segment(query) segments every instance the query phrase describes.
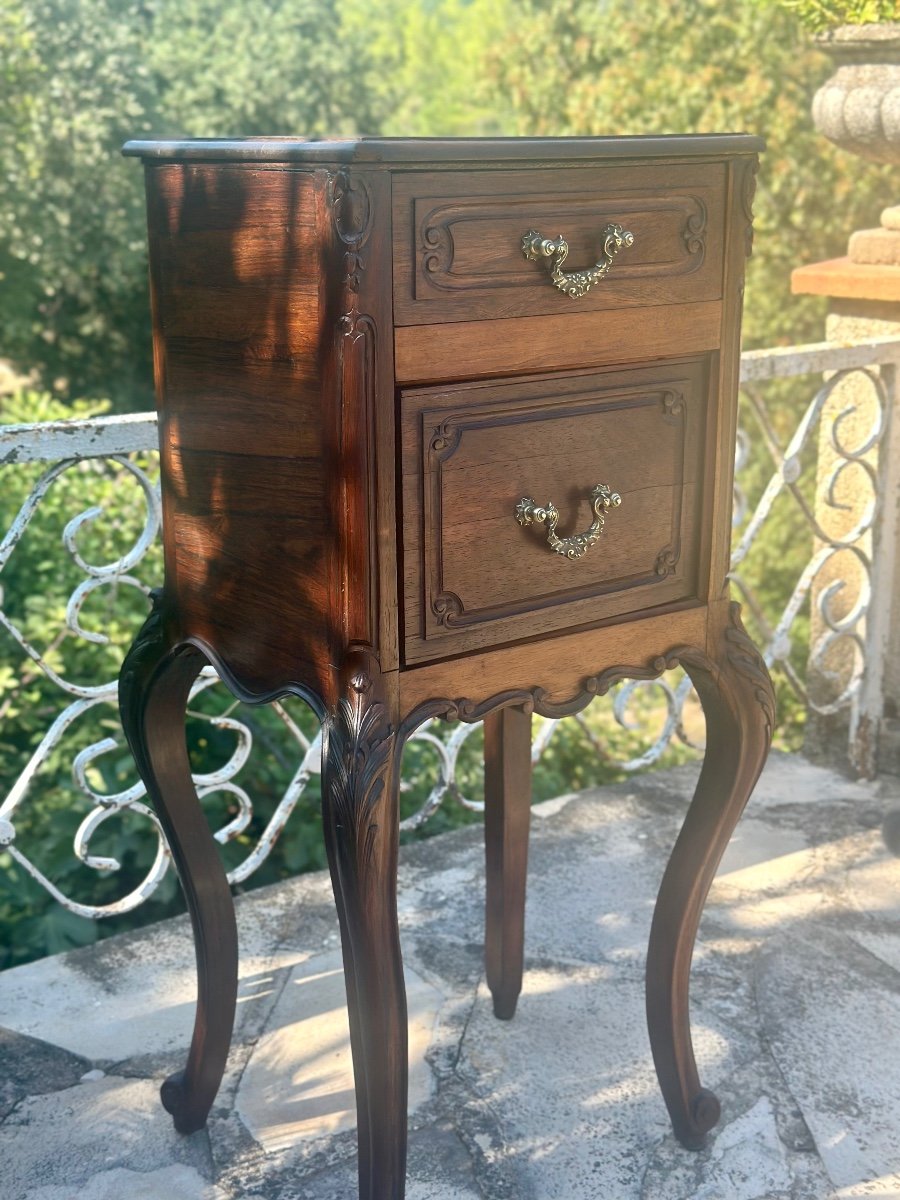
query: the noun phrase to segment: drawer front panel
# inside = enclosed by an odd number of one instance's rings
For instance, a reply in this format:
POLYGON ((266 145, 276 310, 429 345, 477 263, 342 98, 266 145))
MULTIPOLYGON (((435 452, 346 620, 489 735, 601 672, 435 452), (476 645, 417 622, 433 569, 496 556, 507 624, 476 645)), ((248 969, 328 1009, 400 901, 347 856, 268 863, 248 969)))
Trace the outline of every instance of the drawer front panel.
POLYGON ((406 659, 410 662, 457 653, 620 615, 696 596, 702 496, 702 446, 706 405, 706 375, 704 359, 634 369, 549 376, 524 381, 412 390, 401 393, 406 659), (621 496, 621 504, 607 513, 603 532, 581 557, 570 559, 551 549, 545 524, 518 525, 515 506, 524 498, 559 509, 558 538, 588 531, 594 517, 590 489, 604 483, 621 496))
POLYGON ((402 174, 394 178, 394 299, 397 326, 674 304, 715 300, 722 295, 722 234, 726 170, 722 164, 682 164, 609 165, 587 169, 402 174), (634 235, 634 244, 618 250, 608 274, 580 298, 572 298, 552 284, 547 258, 531 262, 522 252, 523 235, 533 229, 549 240, 563 236, 570 247, 562 271, 582 271, 602 259, 605 227, 613 222, 634 235))

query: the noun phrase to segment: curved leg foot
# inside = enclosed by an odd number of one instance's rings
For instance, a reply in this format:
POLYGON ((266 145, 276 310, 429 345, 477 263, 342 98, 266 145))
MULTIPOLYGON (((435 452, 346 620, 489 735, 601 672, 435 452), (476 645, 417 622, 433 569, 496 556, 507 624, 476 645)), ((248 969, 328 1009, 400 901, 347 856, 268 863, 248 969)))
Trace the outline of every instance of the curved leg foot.
POLYGON ((407 1011, 397 918, 396 888, 399 823, 398 780, 399 747, 397 733, 395 678, 381 676, 375 661, 363 652, 349 654, 338 701, 325 720, 323 746, 323 826, 341 930, 357 1100, 360 1200, 404 1200, 407 1132, 407 1011))
POLYGON ((219 854, 197 796, 191 776, 184 729, 185 712, 192 683, 203 666, 204 659, 194 648, 173 646, 166 632, 164 616, 157 603, 126 657, 119 680, 120 711, 126 738, 168 841, 187 902, 194 932, 198 979, 198 1002, 193 1035, 186 1068, 167 1079, 161 1089, 162 1102, 180 1133, 191 1133, 203 1127, 222 1079, 233 1028, 238 976, 237 934, 232 897, 219 854))
POLYGON ((741 625, 738 604, 730 604, 714 660, 698 650, 686 649, 676 652, 700 695, 707 722, 707 749, 697 789, 666 870, 653 917, 647 963, 646 993, 649 1033, 657 1074, 677 1139, 687 1148, 699 1148, 721 1114, 718 1099, 700 1084, 691 1041, 689 1007, 689 975, 694 943, 705 900, 720 860, 765 762, 774 722, 774 696, 765 663, 741 625))
POLYGON ((509 706, 489 715, 484 720, 486 895, 485 924, 485 961, 487 982, 492 994, 495 1014, 500 1019, 511 1019, 515 1012, 523 975, 525 900, 531 797, 531 714, 522 708, 509 706))

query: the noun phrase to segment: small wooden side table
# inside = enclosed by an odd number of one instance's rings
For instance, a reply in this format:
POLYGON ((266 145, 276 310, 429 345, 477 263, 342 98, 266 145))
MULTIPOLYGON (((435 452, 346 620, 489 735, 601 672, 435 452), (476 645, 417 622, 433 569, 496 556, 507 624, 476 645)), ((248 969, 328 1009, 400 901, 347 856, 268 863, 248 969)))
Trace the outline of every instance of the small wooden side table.
POLYGON ((203 1126, 220 1082, 233 1027, 238 948, 231 894, 191 780, 183 727, 188 690, 204 662, 213 663, 237 698, 261 703, 290 692, 309 702, 323 722, 323 822, 342 938, 358 1108, 360 1197, 399 1200, 404 1195, 407 1091, 406 1010, 396 911, 399 763, 406 736, 426 716, 486 721, 486 972, 498 1017, 512 1017, 521 985, 530 785, 530 714, 572 714, 622 678, 652 678, 679 662, 690 672, 707 714, 708 746, 699 784, 661 885, 647 955, 647 1013, 655 1065, 677 1138, 696 1147, 719 1117, 718 1100, 700 1084, 691 1044, 687 991, 697 924, 717 865, 767 755, 775 707, 766 669, 727 594, 741 299, 759 140, 725 135, 656 138, 301 141, 282 139, 128 143, 146 166, 164 515, 165 587, 122 667, 121 708, 129 742, 169 840, 194 923, 200 998, 187 1068, 163 1084, 163 1102, 183 1132, 203 1126))

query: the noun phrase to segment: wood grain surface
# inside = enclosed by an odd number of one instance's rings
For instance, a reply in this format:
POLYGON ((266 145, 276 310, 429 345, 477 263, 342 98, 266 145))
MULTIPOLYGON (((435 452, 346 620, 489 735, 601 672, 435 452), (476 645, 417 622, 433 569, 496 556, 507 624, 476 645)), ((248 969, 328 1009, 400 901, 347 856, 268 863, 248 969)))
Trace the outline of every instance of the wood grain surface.
POLYGON ((733 155, 753 155, 765 148, 763 139, 749 134, 696 134, 577 137, 386 138, 369 136, 313 139, 287 136, 267 137, 130 140, 123 148, 123 154, 153 161, 276 164, 341 164, 354 162, 372 164, 422 165, 431 169, 443 164, 464 164, 473 172, 494 168, 498 162, 519 162, 534 166, 543 162, 568 163, 665 158, 721 158, 733 155))
POLYGON ((485 379, 496 376, 561 369, 601 366, 676 357, 718 349, 722 333, 722 302, 713 302, 598 312, 560 313, 551 316, 413 326, 395 329, 395 359, 398 384, 429 384, 447 380, 485 379))
POLYGON ((526 883, 531 804, 531 746, 532 722, 530 712, 514 705, 489 714, 484 721, 485 863, 485 971, 487 984, 492 994, 494 1013, 499 1019, 510 1020, 514 1015, 523 980, 526 883))
POLYGON ((443 661, 413 666, 399 672, 400 709, 403 720, 430 700, 441 697, 466 700, 475 707, 502 693, 541 689, 550 701, 561 704, 582 691, 586 680, 609 667, 627 665, 644 668, 679 644, 706 646, 708 617, 705 605, 674 605, 627 622, 611 621, 592 628, 519 643, 456 658, 451 665, 443 661))
POLYGON ((389 180, 382 175, 352 183, 339 172, 170 163, 147 169, 161 439, 167 587, 184 635, 212 653, 236 684, 249 694, 268 694, 296 685, 324 698, 334 690, 334 663, 348 642, 367 644, 380 654, 384 670, 396 668, 393 447, 393 375, 390 298, 379 282, 389 259, 389 180))

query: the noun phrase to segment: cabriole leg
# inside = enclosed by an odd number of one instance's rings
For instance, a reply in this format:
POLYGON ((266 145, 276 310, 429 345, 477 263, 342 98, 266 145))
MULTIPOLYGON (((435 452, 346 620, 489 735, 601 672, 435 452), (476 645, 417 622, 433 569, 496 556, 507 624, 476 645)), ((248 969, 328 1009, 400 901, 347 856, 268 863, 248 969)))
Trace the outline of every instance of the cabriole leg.
POLYGON ((522 707, 506 707, 487 716, 484 722, 486 893, 485 926, 485 961, 487 982, 492 994, 495 1014, 500 1019, 512 1019, 522 986, 527 862, 531 799, 531 714, 522 707))
POLYGON ((399 825, 398 774, 400 746, 397 734, 395 677, 382 678, 372 658, 361 653, 349 657, 339 700, 324 722, 323 769, 323 825, 341 930, 358 1112, 360 1200, 404 1200, 407 1132, 407 1012, 397 917, 397 864, 399 825))
POLYGON ((198 977, 198 1001, 193 1035, 186 1068, 167 1079, 161 1089, 162 1101, 180 1133, 191 1133, 203 1127, 222 1079, 233 1028, 238 977, 237 933, 232 897, 216 844, 205 818, 192 780, 185 737, 185 714, 191 686, 206 660, 192 647, 174 645, 167 635, 165 619, 157 603, 125 659, 119 681, 120 710, 126 738, 170 846, 193 924, 198 977))
POLYGON ((771 739, 774 716, 774 694, 764 661, 739 622, 740 605, 731 603, 714 660, 699 651, 686 649, 677 653, 699 693, 707 723, 707 749, 696 791, 666 870, 653 917, 647 963, 646 993, 649 1033, 657 1073, 676 1137, 688 1148, 699 1148, 720 1115, 719 1099, 700 1084, 691 1041, 689 1006, 689 973, 695 939, 703 907, 720 859, 763 767, 771 739))

